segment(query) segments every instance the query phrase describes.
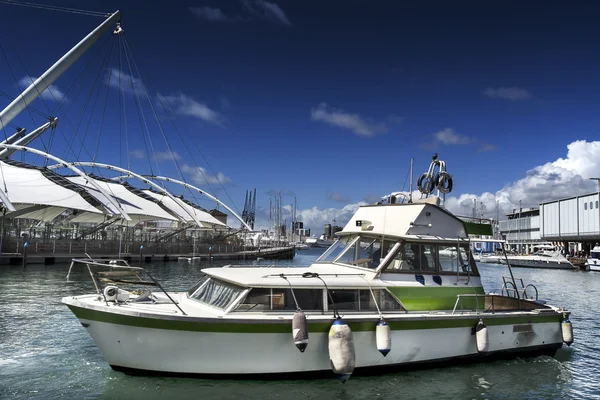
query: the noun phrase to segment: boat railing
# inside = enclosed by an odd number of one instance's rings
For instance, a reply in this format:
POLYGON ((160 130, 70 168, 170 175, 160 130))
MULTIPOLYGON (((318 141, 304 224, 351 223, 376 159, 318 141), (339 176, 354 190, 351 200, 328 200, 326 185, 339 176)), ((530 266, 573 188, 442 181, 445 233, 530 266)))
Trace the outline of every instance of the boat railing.
MULTIPOLYGON (((474 298, 475 300, 476 305, 475 312, 479 312, 480 310, 479 304, 479 300, 482 296, 484 300, 484 306, 485 304, 485 298, 491 295, 483 294, 460 294, 456 296, 458 297, 457 298, 452 312, 453 316, 456 312, 458 306, 460 305, 460 313, 464 313, 464 303, 462 300, 465 298, 474 298)), ((493 298, 492 300, 492 306, 493 304, 493 298)), ((493 312, 495 311, 493 308, 493 312)))
POLYGON ((536 286, 532 284, 524 285, 522 278, 516 278, 513 283, 512 278, 508 277, 503 277, 504 283, 501 290, 501 294, 511 297, 519 298, 521 299, 538 301, 539 297, 538 298, 539 294, 536 286), (531 287, 535 293, 535 297, 529 297, 527 291, 531 287), (518 281, 522 287, 519 290, 515 285, 518 281))
MULTIPOLYGON (((512 304, 516 303, 516 310, 531 309, 531 303, 522 302, 523 299, 529 302, 534 301, 543 306, 544 302, 539 302, 537 288, 533 285, 529 283, 522 291, 522 297, 500 295, 492 293, 488 294, 458 294, 452 313, 453 314, 457 313, 457 309, 461 314, 465 312, 465 302, 470 299, 475 299, 475 307, 474 311, 478 313, 482 312, 486 313, 491 312, 492 314, 499 310, 506 310, 507 305, 506 301, 507 298, 516 300, 516 302, 509 302, 508 304, 512 304), (528 288, 532 287, 535 291, 535 298, 529 298, 526 296, 528 288), (500 300, 500 304, 497 304, 496 300, 500 300), (479 301, 483 299, 483 303, 479 301)), ((473 312, 472 301, 467 309, 467 310, 473 312)), ((533 306, 537 308, 538 306, 533 306)))
MULTIPOLYGON (((89 274, 91 278, 97 293, 100 294, 108 306, 108 300, 107 300, 103 290, 100 290, 100 283, 96 276, 100 275, 98 271, 93 272, 92 267, 110 268, 115 273, 119 276, 119 272, 123 273, 140 272, 144 273, 149 278, 153 285, 157 286, 166 296, 179 310, 183 315, 187 315, 180 307, 176 301, 172 298, 162 286, 148 271, 141 267, 130 266, 126 260, 118 259, 95 259, 91 258, 73 258, 67 276, 67 281, 69 281, 72 268, 76 264, 82 264, 86 265, 89 274)), ((148 284, 148 282, 142 281, 140 278, 140 281, 134 282, 127 282, 134 284, 148 284)))

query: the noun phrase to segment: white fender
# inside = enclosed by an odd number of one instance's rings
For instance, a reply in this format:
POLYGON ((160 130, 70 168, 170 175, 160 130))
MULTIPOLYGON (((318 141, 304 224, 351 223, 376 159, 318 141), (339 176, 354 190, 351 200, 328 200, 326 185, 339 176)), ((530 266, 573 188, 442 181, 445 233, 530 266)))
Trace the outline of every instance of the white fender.
POLYGON ((379 352, 385 357, 391 350, 391 328, 387 322, 382 318, 378 323, 376 327, 376 345, 379 352))
POLYGON ((562 335, 563 342, 569 346, 573 343, 574 339, 573 334, 573 328, 571 323, 568 318, 569 317, 565 317, 562 321, 561 323, 561 327, 562 335))
POLYGON ((292 321, 292 334, 294 343, 300 352, 304 352, 308 344, 308 330, 306 317, 303 311, 299 310, 295 312, 292 321))
POLYGON ((481 353, 487 352, 489 348, 488 329, 481 319, 480 319, 475 329, 476 333, 477 350, 481 353))
POLYGON ((350 378, 355 366, 355 352, 353 338, 351 329, 339 316, 333 323, 330 329, 328 337, 329 340, 328 347, 331 366, 333 371, 341 382, 344 383, 350 378))

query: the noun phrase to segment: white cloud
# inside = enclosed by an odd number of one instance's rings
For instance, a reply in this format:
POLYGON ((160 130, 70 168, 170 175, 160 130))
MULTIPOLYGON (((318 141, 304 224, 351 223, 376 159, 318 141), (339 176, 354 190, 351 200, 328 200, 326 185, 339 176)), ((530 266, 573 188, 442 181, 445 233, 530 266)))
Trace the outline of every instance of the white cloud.
POLYGON ((495 193, 486 192, 479 195, 471 194, 462 194, 457 197, 447 197, 446 205, 449 210, 461 215, 472 215, 473 199, 483 203, 486 211, 485 217, 495 217, 496 201, 498 201, 501 220, 503 214, 519 207, 520 200, 522 207, 538 206, 542 202, 589 192, 595 191, 597 187, 595 182, 588 179, 600 176, 600 141, 588 142, 583 140, 579 140, 568 144, 566 157, 535 167, 527 172, 525 177, 507 185, 495 193))
POLYGON ((443 144, 450 145, 456 145, 469 144, 474 140, 466 136, 455 133, 453 129, 447 128, 433 134, 435 140, 443 144))
POLYGON ((224 120, 221 114, 211 109, 207 106, 182 93, 179 93, 175 95, 165 96, 158 94, 159 99, 162 103, 166 103, 165 106, 168 109, 173 108, 176 114, 194 117, 216 125, 223 126, 224 120))
POLYGON ((158 151, 154 153, 154 159, 157 161, 164 161, 177 160, 181 158, 179 154, 178 153, 174 151, 173 152, 166 150, 168 151, 158 151))
POLYGON ((133 157, 137 159, 141 159, 146 157, 146 154, 144 150, 136 149, 138 150, 133 150, 128 153, 133 157))
POLYGON ((483 143, 477 150, 479 152, 486 152, 495 150, 497 147, 498 146, 491 144, 487 143, 483 143))
POLYGON ((265 18, 274 20, 280 23, 288 26, 292 25, 284 12, 278 5, 274 3, 261 0, 255 0, 251 2, 247 0, 245 3, 254 5, 254 9, 262 12, 265 18))
POLYGON ((202 19, 215 22, 234 22, 237 20, 235 17, 231 17, 224 14, 222 10, 218 8, 204 7, 189 7, 189 10, 196 16, 202 19))
MULTIPOLYGON (((47 88, 41 93, 40 98, 47 100, 54 100, 60 102, 65 97, 65 93, 60 90, 56 85, 52 84, 47 86, 47 88)), ((25 89, 38 79, 37 77, 32 77, 26 76, 20 79, 18 83, 21 90, 25 89)), ((66 97, 63 101, 67 101, 66 97)))
POLYGON ((527 90, 522 88, 514 87, 508 87, 506 88, 502 87, 497 89, 491 88, 486 88, 483 92, 483 94, 491 98, 497 98, 509 100, 513 101, 526 100, 530 99, 534 96, 527 90))
MULTIPOLYGON (((350 219, 361 205, 367 205, 368 203, 361 201, 356 203, 346 205, 340 208, 328 208, 322 209, 315 207, 304 209, 297 209, 296 215, 298 221, 302 221, 305 229, 311 229, 311 234, 318 236, 323 233, 324 224, 334 224, 333 220, 335 219, 335 225, 344 226, 350 219)), ((265 229, 269 227, 269 212, 268 207, 265 208, 257 206, 255 229, 265 229)), ((288 230, 292 220, 291 215, 292 206, 286 205, 282 207, 282 220, 287 220, 288 226, 288 230)))
POLYGON ((373 136, 379 133, 386 133, 388 130, 386 125, 382 123, 376 124, 365 121, 357 114, 351 114, 339 109, 330 108, 326 103, 322 103, 317 107, 311 109, 311 119, 315 121, 321 121, 336 126, 352 130, 355 133, 360 136, 373 136))
POLYGON ((189 10, 196 16, 204 20, 214 22, 224 22, 228 23, 248 21, 258 19, 271 21, 280 24, 288 26, 292 25, 284 11, 275 3, 262 0, 241 0, 245 10, 242 14, 226 14, 221 8, 203 7, 190 7, 189 10))
POLYGON ((350 197, 337 192, 329 192, 328 195, 328 199, 333 201, 342 202, 348 202, 351 200, 350 197))
POLYGON ((117 68, 110 68, 106 75, 106 81, 108 85, 114 88, 123 90, 125 92, 130 94, 136 92, 140 96, 145 95, 146 92, 143 85, 141 80, 117 68))
POLYGON ((194 183, 199 185, 226 184, 231 182, 231 179, 219 171, 216 176, 209 173, 205 168, 201 167, 197 167, 191 166, 184 164, 182 167, 182 171, 189 174, 191 178, 194 183))

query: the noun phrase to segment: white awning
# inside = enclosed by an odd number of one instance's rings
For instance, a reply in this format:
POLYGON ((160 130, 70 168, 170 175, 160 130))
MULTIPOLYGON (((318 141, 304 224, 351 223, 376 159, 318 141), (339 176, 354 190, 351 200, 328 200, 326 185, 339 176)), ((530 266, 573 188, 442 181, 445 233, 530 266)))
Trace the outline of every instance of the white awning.
POLYGON ((218 220, 210 214, 197 206, 194 206, 184 200, 185 206, 185 210, 175 201, 166 195, 150 190, 143 190, 143 192, 161 202, 175 214, 189 223, 195 222, 186 210, 195 215, 202 224, 204 228, 222 227, 226 227, 227 225, 218 220))
MULTIPOLYGON (((132 219, 129 223, 134 225, 142 221, 163 220, 178 221, 177 216, 143 193, 143 191, 136 189, 129 185, 125 184, 98 178, 88 178, 93 180, 116 200, 132 219)), ((102 203, 113 214, 118 214, 118 212, 110 203, 106 197, 83 178, 79 176, 75 176, 66 178, 70 181, 86 188, 90 195, 102 203)), ((80 214, 73 218, 71 222, 99 223, 105 220, 104 216, 98 216, 90 214, 80 214)))
POLYGON ((0 162, 0 189, 5 190, 8 198, 18 211, 5 214, 9 217, 34 219, 49 222, 68 209, 83 211, 90 215, 96 215, 103 220, 103 212, 92 204, 95 202, 84 189, 72 184, 63 177, 51 171, 10 160, 0 162))

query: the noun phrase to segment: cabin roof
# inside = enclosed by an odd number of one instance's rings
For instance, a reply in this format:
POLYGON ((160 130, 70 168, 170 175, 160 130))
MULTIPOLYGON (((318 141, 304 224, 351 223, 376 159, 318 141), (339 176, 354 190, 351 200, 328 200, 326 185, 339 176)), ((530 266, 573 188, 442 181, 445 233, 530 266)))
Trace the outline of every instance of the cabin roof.
POLYGON ((367 234, 381 236, 389 236, 407 239, 419 239, 454 240, 467 237, 467 232, 464 222, 446 210, 436 205, 424 203, 405 203, 403 204, 392 204, 361 206, 338 235, 358 234, 367 234))
POLYGON ((324 288, 326 283, 328 287, 368 287, 367 280, 371 286, 380 287, 386 287, 382 282, 373 279, 376 275, 375 271, 368 271, 364 269, 332 264, 314 264, 309 267, 280 267, 276 268, 262 267, 222 267, 208 268, 201 270, 208 275, 231 283, 246 287, 287 287, 291 284, 293 288, 301 287, 324 288), (319 274, 320 279, 316 277, 301 277, 305 273, 319 274), (283 273, 286 279, 282 278, 283 273))

